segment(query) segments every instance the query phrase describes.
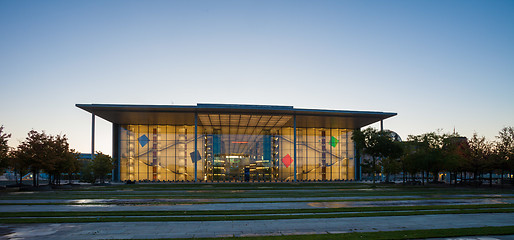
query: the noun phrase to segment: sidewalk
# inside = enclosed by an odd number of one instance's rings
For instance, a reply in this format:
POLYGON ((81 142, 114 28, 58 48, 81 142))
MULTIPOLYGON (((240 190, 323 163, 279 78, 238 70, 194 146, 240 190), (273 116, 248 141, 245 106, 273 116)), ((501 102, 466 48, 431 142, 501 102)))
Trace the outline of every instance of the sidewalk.
POLYGON ((298 219, 278 220, 232 221, 169 222, 125 222, 42 224, 0 224, 0 232, 12 232, 3 236, 11 239, 53 239, 57 240, 82 239, 131 239, 174 238, 212 237, 271 235, 308 234, 318 234, 356 232, 391 231, 425 229, 458 228, 494 226, 507 226, 514 225, 514 213, 489 213, 485 214, 448 214, 408 216, 367 217, 347 218, 298 219))

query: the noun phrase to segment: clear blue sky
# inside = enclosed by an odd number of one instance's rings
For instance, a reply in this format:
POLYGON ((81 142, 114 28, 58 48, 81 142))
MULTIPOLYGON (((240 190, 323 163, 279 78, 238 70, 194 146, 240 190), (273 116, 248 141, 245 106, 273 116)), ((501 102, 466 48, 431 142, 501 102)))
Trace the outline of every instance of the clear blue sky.
MULTIPOLYGON (((16 146, 31 129, 44 130, 51 134, 67 134, 73 148, 83 152, 90 151, 90 115, 74 106, 78 103, 174 104, 225 103, 289 105, 302 108, 320 108, 346 110, 371 110, 397 112, 398 116, 385 121, 385 127, 397 131, 404 139, 410 134, 419 134, 440 129, 446 132, 456 131, 468 137, 475 132, 491 140, 503 126, 514 126, 514 1, 297 1, 13 1, 1 0, 0 5, 0 124, 13 135, 9 145, 16 146)), ((111 125, 103 120, 97 119, 97 149, 111 154, 111 125)))

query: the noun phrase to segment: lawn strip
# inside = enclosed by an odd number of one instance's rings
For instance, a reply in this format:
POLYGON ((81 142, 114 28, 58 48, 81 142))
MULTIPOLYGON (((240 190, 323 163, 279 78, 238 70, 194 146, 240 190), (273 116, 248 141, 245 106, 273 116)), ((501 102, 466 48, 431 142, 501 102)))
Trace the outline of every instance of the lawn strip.
MULTIPOLYGON (((403 211, 399 210, 394 211, 371 211, 349 212, 338 212, 316 213, 265 213, 243 214, 245 213, 237 214, 228 214, 230 215, 223 214, 215 215, 211 214, 207 215, 189 215, 185 214, 165 215, 160 214, 158 215, 146 215, 140 214, 132 216, 130 215, 110 215, 107 217, 124 217, 129 218, 133 217, 148 218, 152 218, 157 216, 164 217, 171 217, 175 218, 182 217, 209 217, 242 216, 269 216, 271 217, 281 215, 293 215, 297 216, 304 215, 314 215, 312 214, 326 215, 363 213, 374 213, 378 212, 382 213, 395 212, 408 212, 408 210, 403 211)), ((20 219, 25 219, 48 218, 55 218, 55 216, 50 216, 46 217, 42 216, 36 217, 3 217, 1 218, 20 219)), ((446 210, 417 210, 425 212, 424 215, 428 215, 433 212, 438 212, 439 215, 441 211, 451 212, 449 211, 455 211, 455 209, 448 209, 446 210)), ((104 217, 106 216, 93 215, 89 216, 80 216, 83 218, 91 218, 104 217)), ((60 216, 60 218, 76 218, 76 216, 60 216)), ((507 210, 512 210, 514 213, 514 208, 501 208, 507 210)), ((482 208, 479 210, 487 210, 492 208, 482 208)))
POLYGON ((50 212, 1 212, 1 217, 51 217, 96 216, 159 216, 182 215, 216 215, 269 214, 283 214, 306 213, 319 213, 342 212, 360 212, 365 211, 369 212, 386 211, 404 211, 427 210, 448 210, 471 209, 478 209, 491 208, 495 209, 506 208, 514 208, 514 204, 477 204, 475 205, 441 205, 419 206, 398 206, 376 207, 360 207, 326 208, 298 209, 255 210, 205 210, 183 211, 82 211, 60 212, 56 211, 50 212))
POLYGON ((227 215, 223 216, 217 216, 213 217, 205 216, 200 217, 196 216, 187 217, 179 216, 175 217, 165 216, 167 217, 159 216, 150 218, 146 217, 139 218, 115 217, 77 218, 0 218, 0 223, 8 224, 23 223, 70 223, 93 222, 143 222, 166 221, 227 221, 250 220, 267 220, 290 219, 301 219, 324 218, 338 218, 361 217, 394 216, 430 215, 439 214, 464 214, 487 213, 510 213, 514 212, 514 209, 461 209, 457 210, 437 210, 428 212, 420 211, 382 212, 350 213, 327 214, 319 215, 315 214, 309 215, 270 215, 262 216, 256 215, 234 216, 227 215))
MULTIPOLYGON (((169 199, 197 199, 199 198, 204 199, 237 198, 283 198, 285 193, 254 193, 250 194, 228 193, 196 194, 177 194, 151 193, 138 195, 134 194, 120 194, 112 193, 103 195, 95 194, 83 194, 55 195, 49 195, 41 194, 30 196, 10 195, 1 197, 4 200, 19 200, 42 199, 40 200, 49 199, 61 199, 65 200, 78 199, 153 199, 157 197, 169 199)), ((375 194, 367 193, 352 193, 354 194, 340 192, 320 193, 315 192, 311 193, 297 192, 299 193, 287 193, 287 197, 297 198, 314 197, 363 197, 386 196, 417 196, 432 195, 435 193, 414 193, 410 192, 400 193, 373 193, 375 194)), ((438 193, 438 195, 461 195, 462 193, 438 193)), ((513 196, 504 196, 508 198, 513 196)), ((486 194, 494 194, 492 193, 483 193, 486 194)))
MULTIPOLYGON (((117 199, 120 198, 132 199, 137 198, 153 198, 160 196, 171 199, 178 198, 209 198, 213 199, 220 198, 240 198, 277 197, 279 198, 284 196, 284 192, 277 189, 276 192, 269 192, 270 189, 261 189, 255 188, 247 191, 234 188, 233 191, 202 190, 196 185, 191 185, 192 188, 182 193, 159 191, 149 191, 145 192, 131 191, 117 191, 114 189, 107 191, 79 191, 71 190, 61 191, 39 192, 20 194, 12 192, 1 196, 5 200, 10 199, 14 200, 19 199, 67 199, 88 198, 92 199, 105 198, 117 199)), ((311 190, 307 188, 296 188, 286 194, 291 197, 320 197, 361 196, 394 196, 417 195, 432 195, 435 193, 439 195, 468 194, 492 194, 513 193, 512 189, 473 189, 443 188, 438 189, 430 188, 415 188, 410 190, 393 188, 373 189, 366 191, 355 189, 348 191, 340 191, 343 189, 325 189, 321 191, 311 190)))
MULTIPOLYGON (((413 201, 420 200, 418 201, 427 200, 447 200, 470 199, 501 199, 505 198, 507 199, 514 198, 514 196, 472 196, 468 197, 439 197, 405 198, 372 198, 350 199, 333 199, 303 200, 271 201, 273 200, 263 201, 201 201, 197 202, 189 201, 176 202, 164 201, 138 202, 95 202, 85 203, 69 202, 61 203, 57 202, 53 203, 15 203, 17 202, 9 203, 0 203, 0 205, 166 205, 189 204, 222 204, 245 203, 276 203, 299 202, 363 202, 368 201, 372 202, 374 201, 378 202, 385 201, 413 201)), ((151 200, 160 200, 155 198, 151 200)), ((114 200, 112 199, 105 199, 108 200, 114 200)), ((165 198, 159 198, 164 200, 165 198)))
MULTIPOLYGON (((331 240, 335 239, 354 240, 370 239, 379 240, 389 240, 412 239, 441 238, 471 236, 505 235, 509 235, 514 234, 514 226, 502 226, 498 227, 489 227, 467 228, 432 229, 422 230, 387 231, 371 232, 356 232, 332 234, 297 235, 268 236, 248 237, 233 237, 211 238, 195 238, 198 240, 214 240, 231 239, 254 240, 331 240)), ((183 238, 178 239, 176 238, 172 238, 175 240, 186 240, 183 238)), ((157 240, 165 240, 165 238, 157 240)))

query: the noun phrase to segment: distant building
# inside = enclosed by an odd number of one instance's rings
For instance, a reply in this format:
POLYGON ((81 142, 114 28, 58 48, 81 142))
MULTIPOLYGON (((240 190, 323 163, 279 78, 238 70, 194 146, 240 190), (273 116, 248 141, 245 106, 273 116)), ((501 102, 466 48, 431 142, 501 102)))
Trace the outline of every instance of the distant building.
POLYGON ((116 169, 113 177, 115 181, 136 180, 163 181, 268 181, 351 180, 360 179, 359 161, 355 157, 354 143, 351 139, 352 131, 368 125, 396 115, 395 113, 360 111, 301 109, 285 106, 214 104, 198 104, 194 106, 159 105, 119 105, 97 104, 77 104, 76 106, 93 114, 93 134, 95 115, 113 123, 113 157, 116 162, 116 169))

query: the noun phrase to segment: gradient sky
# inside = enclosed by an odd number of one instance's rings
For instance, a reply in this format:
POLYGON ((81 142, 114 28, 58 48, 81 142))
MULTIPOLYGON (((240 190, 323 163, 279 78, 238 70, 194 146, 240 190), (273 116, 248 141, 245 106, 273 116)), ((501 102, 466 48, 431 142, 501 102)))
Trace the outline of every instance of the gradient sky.
MULTIPOLYGON (((245 1, 16 1, 0 0, 0 123, 12 137, 9 144, 15 146, 24 139, 29 130, 43 130, 51 134, 66 134, 72 147, 81 152, 90 152, 91 115, 75 107, 77 103, 167 104, 226 103, 288 105, 300 108, 315 108, 345 110, 367 110, 397 112, 398 116, 384 121, 385 128, 397 131, 405 140, 409 134, 419 134, 440 129, 444 132, 457 132, 468 137, 476 132, 492 141, 502 127, 514 125, 514 1, 297 1, 245 1)), ((96 149, 111 154, 111 124, 97 118, 96 149)))

